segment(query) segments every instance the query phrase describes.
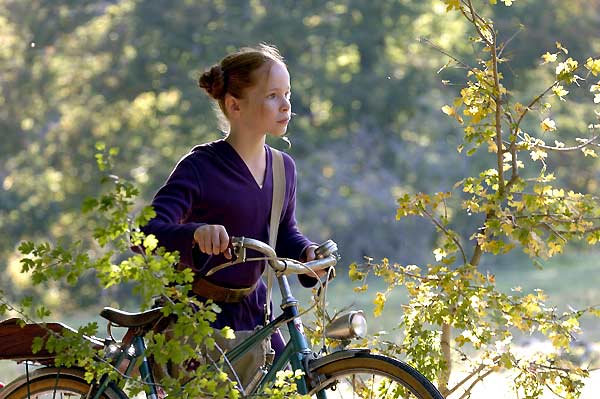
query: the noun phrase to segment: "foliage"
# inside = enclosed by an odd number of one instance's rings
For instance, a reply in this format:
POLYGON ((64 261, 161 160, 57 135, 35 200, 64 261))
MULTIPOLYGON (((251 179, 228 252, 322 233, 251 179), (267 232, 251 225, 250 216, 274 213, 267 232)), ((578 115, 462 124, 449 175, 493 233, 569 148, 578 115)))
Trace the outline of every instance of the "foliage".
MULTIPOLYGON (((570 189, 561 184, 551 167, 550 158, 554 153, 577 152, 591 159, 596 158, 597 122, 590 122, 587 136, 576 137, 570 145, 558 140, 558 125, 552 114, 553 105, 565 101, 570 91, 586 85, 597 101, 598 84, 594 80, 600 72, 600 60, 588 57, 581 63, 571 57, 567 48, 557 41, 555 52, 546 51, 541 57, 542 68, 552 67, 552 79, 545 89, 531 100, 523 103, 503 84, 504 52, 511 40, 501 41, 493 20, 477 9, 484 7, 471 1, 446 0, 447 12, 459 12, 472 26, 474 37, 470 37, 479 58, 473 66, 446 52, 452 60, 445 67, 459 64, 466 72, 467 80, 451 105, 444 105, 441 110, 464 128, 464 142, 458 146, 458 152, 470 157, 485 148, 492 167, 458 181, 454 187, 458 195, 451 192, 406 194, 398 198, 397 220, 417 215, 430 220, 438 232, 437 247, 432 251, 436 262, 425 266, 390 264, 387 259, 372 269, 353 264, 350 272, 352 279, 364 281, 370 272, 383 279, 388 286, 387 291, 378 293, 374 301, 376 315, 381 314, 389 291, 400 286, 406 287, 409 297, 398 328, 405 333, 399 343, 385 343, 385 350, 400 355, 405 353, 418 369, 437 380, 442 393, 468 397, 475 385, 493 372, 506 371, 514 375, 514 390, 527 397, 539 397, 546 388, 563 397, 578 397, 588 371, 573 363, 566 355, 579 330, 579 318, 586 312, 598 314, 597 307, 563 312, 548 304, 544 292, 523 293, 518 290, 509 295, 496 290, 494 275, 481 273, 478 268, 483 254, 501 255, 519 247, 534 260, 545 259, 562 252, 567 242, 581 240, 593 245, 598 242, 600 208, 597 196, 570 189), (540 353, 530 356, 516 351, 513 338, 517 333, 545 335, 555 349, 550 353, 540 353), (465 239, 453 227, 462 211, 470 216, 472 234, 465 239), (457 359, 469 370, 465 377, 450 386, 450 374, 457 359), (525 127, 525 118, 538 119, 537 130, 530 124, 525 127), (470 252, 466 244, 474 246, 470 252)), ((512 2, 504 1, 504 6, 511 6, 512 2)))
MULTIPOLYGON (((537 261, 564 251, 566 241, 581 238, 591 244, 597 242, 595 198, 587 194, 598 190, 598 159, 594 157, 596 122, 591 122, 590 136, 582 137, 594 115, 598 86, 594 81, 598 61, 586 54, 600 49, 596 5, 584 0, 548 0, 481 2, 476 21, 463 0, 295 2, 181 0, 169 2, 74 0, 0 0, 0 61, 4 78, 0 83, 0 127, 4 135, 0 153, 0 229, 0 269, 5 277, 0 284, 6 298, 38 297, 45 304, 32 312, 42 319, 49 309, 68 312, 78 306, 98 306, 100 286, 117 279, 122 282, 102 291, 101 300, 115 305, 132 299, 131 289, 147 300, 164 282, 177 277, 169 272, 143 285, 133 283, 151 269, 156 272, 161 261, 147 256, 126 258, 118 248, 110 255, 93 236, 93 220, 105 210, 124 218, 102 186, 92 160, 98 142, 121 151, 104 155, 115 158, 116 176, 105 181, 136 212, 147 218, 142 209, 177 160, 196 143, 219 138, 209 105, 194 84, 199 72, 236 47, 268 40, 281 48, 292 75, 295 118, 290 129, 299 175, 298 216, 305 233, 316 241, 334 236, 348 262, 367 255, 425 264, 424 255, 434 243, 435 263, 415 269, 391 264, 391 282, 404 280, 418 287, 434 269, 449 279, 476 276, 480 256, 500 254, 520 246, 537 261), (434 221, 434 230, 410 217, 418 214, 434 221), (394 198, 401 198, 397 212, 403 224, 393 224, 394 198), (29 254, 22 274, 17 244, 29 254), (93 268, 113 264, 120 266, 98 274, 93 268), (83 203, 89 217, 81 217, 81 203, 88 197, 97 198, 83 203), (134 193, 125 181, 134 181, 141 193, 134 193), (430 73, 440 67, 441 82, 430 73), (445 122, 445 116, 456 119, 455 127, 445 122), (492 62, 492 50, 497 43, 496 62, 492 62), (457 148, 470 157, 455 157, 457 148), (440 194, 404 195, 422 191, 440 194), (465 246, 475 244, 472 254, 465 246)), ((446 292, 425 284, 422 291, 463 305, 471 302, 449 285, 446 292)), ((110 227, 110 216, 95 236, 107 244, 130 227, 117 224, 110 227)), ((434 376, 446 363, 447 347, 433 346, 439 358, 420 356, 434 376)), ((496 301, 491 288, 473 291, 492 303, 496 301)), ((422 342, 438 342, 440 332, 430 331, 422 342)), ((387 292, 377 295, 378 312, 384 308, 387 292)), ((540 296, 538 304, 545 312, 553 310, 540 296)), ((519 304, 528 294, 514 293, 512 300, 519 304)), ((465 321, 476 312, 466 308, 465 321)), ((171 263, 175 255, 164 253, 171 263)))

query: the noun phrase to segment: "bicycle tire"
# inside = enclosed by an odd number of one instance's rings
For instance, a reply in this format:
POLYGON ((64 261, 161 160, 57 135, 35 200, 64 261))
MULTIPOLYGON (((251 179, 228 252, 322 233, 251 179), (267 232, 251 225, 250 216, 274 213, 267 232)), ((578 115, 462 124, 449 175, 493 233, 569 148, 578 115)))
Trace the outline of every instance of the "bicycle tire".
POLYGON ((430 381, 415 369, 404 362, 385 356, 368 353, 357 352, 351 357, 336 359, 317 366, 311 372, 311 376, 318 379, 318 383, 310 390, 309 394, 314 395, 321 391, 325 391, 328 399, 343 398, 376 398, 380 399, 397 398, 426 399, 445 399, 442 395, 430 381))
MULTIPOLYGON (((93 387, 83 379, 83 373, 78 370, 66 369, 43 368, 34 371, 29 374, 29 378, 24 375, 9 384, 0 391, 0 399, 42 399, 65 398, 71 399, 84 398, 88 397, 88 393, 93 387)), ((100 398, 103 399, 124 399, 128 397, 123 393, 116 392, 113 388, 109 386, 100 398)))

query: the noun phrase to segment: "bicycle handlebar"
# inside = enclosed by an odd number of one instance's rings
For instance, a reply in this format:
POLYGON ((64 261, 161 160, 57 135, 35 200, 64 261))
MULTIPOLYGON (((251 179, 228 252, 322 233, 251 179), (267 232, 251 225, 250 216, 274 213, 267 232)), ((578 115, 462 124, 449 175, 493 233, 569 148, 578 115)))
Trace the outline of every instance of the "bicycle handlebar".
POLYGON ((267 244, 259 240, 245 237, 231 237, 231 244, 236 255, 236 260, 218 266, 210 270, 206 275, 208 276, 224 268, 246 261, 245 249, 251 249, 261 253, 267 258, 268 262, 275 271, 282 274, 303 274, 310 270, 316 271, 335 266, 338 260, 337 254, 331 254, 328 256, 308 262, 301 262, 293 259, 285 258, 279 258, 274 249, 267 244))

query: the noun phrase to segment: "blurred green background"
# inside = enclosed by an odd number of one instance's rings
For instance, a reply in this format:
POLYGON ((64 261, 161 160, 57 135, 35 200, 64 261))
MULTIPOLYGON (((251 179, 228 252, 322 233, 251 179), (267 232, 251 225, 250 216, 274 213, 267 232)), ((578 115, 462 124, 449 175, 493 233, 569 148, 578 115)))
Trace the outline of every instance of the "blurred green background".
MULTIPOLYGON (((288 131, 299 176, 297 216, 304 233, 317 242, 333 237, 339 244, 343 258, 340 268, 369 256, 377 260, 386 257, 403 264, 428 262, 436 233, 425 220, 395 221, 395 198, 406 192, 449 191, 458 179, 495 165, 483 153, 467 159, 455 150, 462 140, 462 130, 439 110, 457 95, 465 79, 465 69, 452 67, 439 71, 449 58, 426 43, 433 43, 468 63, 476 64, 467 23, 456 13, 447 14, 443 1, 377 0, 304 1, 288 0, 213 1, 193 0, 0 0, 0 274, 0 287, 10 299, 32 294, 63 316, 91 306, 94 313, 103 305, 136 307, 128 287, 100 291, 91 274, 73 289, 57 283, 34 288, 27 275, 21 274, 17 246, 21 240, 82 241, 82 245, 95 252, 89 226, 80 211, 81 200, 101 192, 94 158, 96 142, 119 148, 114 173, 135 181, 142 191, 138 206, 148 204, 179 158, 195 145, 222 137, 209 99, 195 84, 201 72, 238 47, 266 42, 276 45, 286 59, 292 79, 293 120, 288 131)), ((526 103, 553 82, 554 70, 540 66, 540 54, 556 51, 556 40, 569 49, 569 56, 581 61, 600 54, 600 0, 534 0, 516 2, 510 7, 491 7, 488 0, 479 2, 484 13, 494 18, 503 41, 513 37, 503 55, 510 60, 502 69, 511 100, 526 103)), ((560 257, 545 272, 532 269, 528 260, 516 254, 499 258, 485 258, 482 265, 498 275, 505 287, 548 288, 561 305, 600 304, 594 276, 595 254, 575 245, 569 249, 578 256, 560 257), (574 278, 566 285, 564 275, 574 278)), ((563 142, 588 135, 587 125, 594 120, 590 92, 572 89, 567 103, 554 104, 552 112, 563 142)), ((548 165, 568 188, 593 193, 599 188, 598 160, 566 155, 549 159, 548 165)), ((460 213, 455 228, 468 238, 480 220, 460 213)), ((538 126, 535 116, 523 125, 525 130, 538 126)), ((340 272, 340 288, 348 284, 340 272)), ((343 288, 336 297, 348 298, 343 288)), ((281 141, 270 144, 285 149, 281 141)))

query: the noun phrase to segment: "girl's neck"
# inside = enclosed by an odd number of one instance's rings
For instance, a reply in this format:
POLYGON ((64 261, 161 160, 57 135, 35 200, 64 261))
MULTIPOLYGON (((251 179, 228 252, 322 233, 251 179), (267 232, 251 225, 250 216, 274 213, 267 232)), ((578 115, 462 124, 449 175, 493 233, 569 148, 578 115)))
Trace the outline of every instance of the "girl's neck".
POLYGON ((262 157, 264 154, 264 148, 266 135, 255 136, 242 134, 237 134, 232 130, 225 139, 238 153, 243 159, 248 160, 254 159, 258 157, 262 157))

